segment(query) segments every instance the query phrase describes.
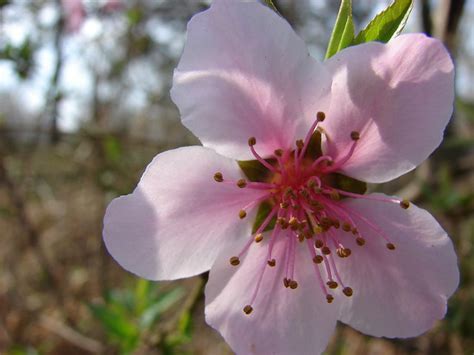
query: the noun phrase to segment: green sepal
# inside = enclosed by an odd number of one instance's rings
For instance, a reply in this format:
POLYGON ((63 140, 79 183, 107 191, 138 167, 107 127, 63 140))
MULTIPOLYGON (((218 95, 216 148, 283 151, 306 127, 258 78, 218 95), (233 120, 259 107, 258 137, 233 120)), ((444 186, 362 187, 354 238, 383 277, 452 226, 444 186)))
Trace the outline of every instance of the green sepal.
POLYGON ((279 14, 279 12, 272 0, 264 0, 264 2, 267 6, 278 14, 279 14))
MULTIPOLYGON (((264 166, 257 160, 247 160, 245 161, 237 161, 241 169, 249 181, 261 182, 265 182, 270 176, 271 172, 268 168, 264 166)), ((274 165, 277 159, 271 158, 269 159, 265 159, 268 163, 274 165)))
POLYGON ((413 0, 394 0, 387 8, 375 16, 373 20, 361 31, 359 33, 353 41, 351 45, 355 45, 372 41, 387 42, 401 32, 405 26, 413 7, 413 0))
POLYGON ((326 54, 324 59, 327 59, 334 55, 341 50, 351 45, 354 39, 354 25, 352 17, 352 4, 351 0, 342 0, 336 20, 333 31, 331 35, 326 54))
POLYGON ((353 193, 360 194, 364 194, 367 190, 367 183, 345 175, 338 173, 331 173, 324 177, 324 182, 337 189, 353 193))
MULTIPOLYGON (((252 229, 252 233, 255 233, 269 215, 273 207, 269 202, 264 202, 260 204, 252 229)), ((263 231, 265 232, 274 229, 276 221, 276 216, 272 218, 270 222, 267 226, 263 231)))
POLYGON ((314 160, 318 158, 323 155, 322 153, 321 142, 322 138, 321 134, 317 129, 312 135, 306 151, 305 156, 314 160))

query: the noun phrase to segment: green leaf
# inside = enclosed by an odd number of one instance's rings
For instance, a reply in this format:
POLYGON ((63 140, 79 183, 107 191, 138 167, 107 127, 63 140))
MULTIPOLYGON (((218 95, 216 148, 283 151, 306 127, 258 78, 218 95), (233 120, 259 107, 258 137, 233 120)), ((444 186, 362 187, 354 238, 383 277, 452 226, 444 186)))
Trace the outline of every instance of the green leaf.
POLYGON ((162 313, 166 311, 176 303, 184 294, 184 290, 180 288, 176 288, 166 293, 162 293, 157 301, 148 307, 143 313, 140 318, 139 324, 141 329, 145 329, 150 327, 157 319, 162 313))
POLYGON ((413 8, 413 0, 394 0, 387 8, 378 14, 376 16, 357 36, 351 44, 359 44, 374 41, 387 42, 392 38, 398 35, 402 31, 413 8))
POLYGON ((354 25, 352 17, 352 5, 351 0, 342 0, 333 31, 331 35, 326 54, 325 59, 329 58, 341 50, 351 45, 354 39, 354 25))
POLYGON ((91 312, 96 319, 100 320, 104 327, 107 331, 109 335, 116 337, 117 339, 128 340, 132 342, 138 339, 138 330, 134 324, 130 321, 124 315, 120 313, 115 310, 111 309, 104 305, 92 304, 88 306, 91 312))

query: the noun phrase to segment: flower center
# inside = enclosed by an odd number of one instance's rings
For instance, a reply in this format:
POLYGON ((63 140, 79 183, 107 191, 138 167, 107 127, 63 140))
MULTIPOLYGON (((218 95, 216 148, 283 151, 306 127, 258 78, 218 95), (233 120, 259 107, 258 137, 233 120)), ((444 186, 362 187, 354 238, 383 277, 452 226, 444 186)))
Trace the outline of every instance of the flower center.
POLYGON ((308 256, 312 259, 318 283, 329 304, 334 300, 333 292, 340 288, 346 297, 352 297, 353 289, 345 284, 341 278, 336 265, 335 258, 348 258, 353 252, 347 247, 341 237, 344 233, 350 238, 354 238, 357 245, 361 247, 365 245, 366 241, 359 231, 358 224, 364 224, 383 240, 388 250, 395 250, 395 246, 387 235, 374 223, 341 202, 347 198, 364 198, 399 204, 404 210, 410 206, 408 201, 381 197, 364 195, 366 184, 338 173, 350 159, 357 148, 361 135, 356 131, 351 132, 352 143, 345 155, 335 160, 321 151, 321 135, 326 134, 318 125, 327 116, 322 112, 318 112, 315 121, 309 130, 304 140, 297 140, 294 149, 276 149, 272 157, 265 159, 260 156, 255 149, 257 142, 255 137, 249 138, 248 143, 255 160, 248 162, 239 162, 249 180, 227 181, 219 171, 214 176, 215 182, 235 184, 239 188, 261 189, 263 195, 242 208, 238 213, 239 219, 244 219, 249 209, 259 206, 251 237, 237 255, 230 258, 230 265, 239 266, 241 257, 246 253, 253 243, 260 243, 264 238, 264 231, 269 237, 266 259, 262 261, 262 265, 256 287, 248 303, 242 310, 247 314, 251 314, 266 267, 274 267, 278 261, 284 264, 283 286, 290 289, 297 289, 298 283, 294 276, 296 248, 299 244, 308 249, 308 256), (284 239, 285 247, 281 255, 274 255, 273 248, 277 239, 284 239))

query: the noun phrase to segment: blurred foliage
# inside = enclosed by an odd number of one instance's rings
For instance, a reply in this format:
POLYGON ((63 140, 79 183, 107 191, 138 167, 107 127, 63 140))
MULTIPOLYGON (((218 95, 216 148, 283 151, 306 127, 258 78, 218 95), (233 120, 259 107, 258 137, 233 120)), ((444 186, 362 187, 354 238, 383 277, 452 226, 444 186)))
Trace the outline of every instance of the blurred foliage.
MULTIPOLYGON (((94 316, 101 322, 106 331, 107 335, 113 343, 118 344, 121 354, 128 354, 137 349, 142 334, 147 334, 158 321, 161 315, 175 305, 178 300, 183 297, 185 291, 181 288, 176 288, 166 291, 160 289, 158 284, 138 278, 134 289, 107 290, 105 295, 103 304, 90 304, 89 308, 94 316)), ((187 322, 184 327, 180 325, 178 328, 179 333, 174 336, 167 343, 170 349, 173 349, 173 345, 179 345, 185 341, 190 337, 189 320, 189 315, 187 315, 187 322)))

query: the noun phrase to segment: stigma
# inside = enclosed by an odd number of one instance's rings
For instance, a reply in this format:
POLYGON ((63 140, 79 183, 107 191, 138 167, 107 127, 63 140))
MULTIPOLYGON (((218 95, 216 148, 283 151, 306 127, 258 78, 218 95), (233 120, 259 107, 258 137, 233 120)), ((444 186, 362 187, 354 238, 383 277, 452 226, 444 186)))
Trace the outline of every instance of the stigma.
POLYGON ((296 248, 304 248, 314 268, 315 278, 327 303, 331 304, 339 297, 351 297, 358 292, 346 284, 338 271, 338 265, 348 258, 358 258, 357 251, 350 249, 347 245, 349 240, 354 240, 357 249, 362 248, 368 243, 384 243, 387 252, 396 252, 396 246, 384 232, 374 223, 342 203, 346 199, 371 199, 398 204, 403 209, 409 209, 410 201, 364 195, 366 184, 345 176, 341 172, 364 138, 364 133, 353 129, 350 134, 350 143, 342 156, 334 157, 324 154, 321 148, 322 135, 328 135, 320 125, 326 118, 325 112, 318 112, 314 121, 304 138, 296 140, 293 147, 276 149, 272 156, 262 157, 258 152, 258 137, 250 137, 247 142, 254 159, 251 164, 258 165, 258 171, 266 171, 258 178, 242 178, 236 181, 229 180, 220 172, 214 173, 214 179, 217 183, 230 184, 239 189, 258 189, 264 192, 259 198, 244 206, 236 213, 239 219, 246 219, 249 210, 266 206, 265 212, 259 216, 254 224, 253 232, 241 250, 228 260, 231 266, 238 267, 242 258, 252 246, 268 238, 266 257, 262 263, 254 290, 242 309, 245 314, 251 315, 265 270, 279 264, 283 269, 283 280, 278 282, 290 292, 297 292, 299 282, 295 278, 295 268, 297 267, 296 248), (379 237, 368 241, 359 232, 361 224, 372 231, 379 237), (348 188, 338 183, 340 179, 364 186, 364 191, 348 188), (277 253, 273 250, 276 240, 281 240, 284 244, 283 250, 277 253))

